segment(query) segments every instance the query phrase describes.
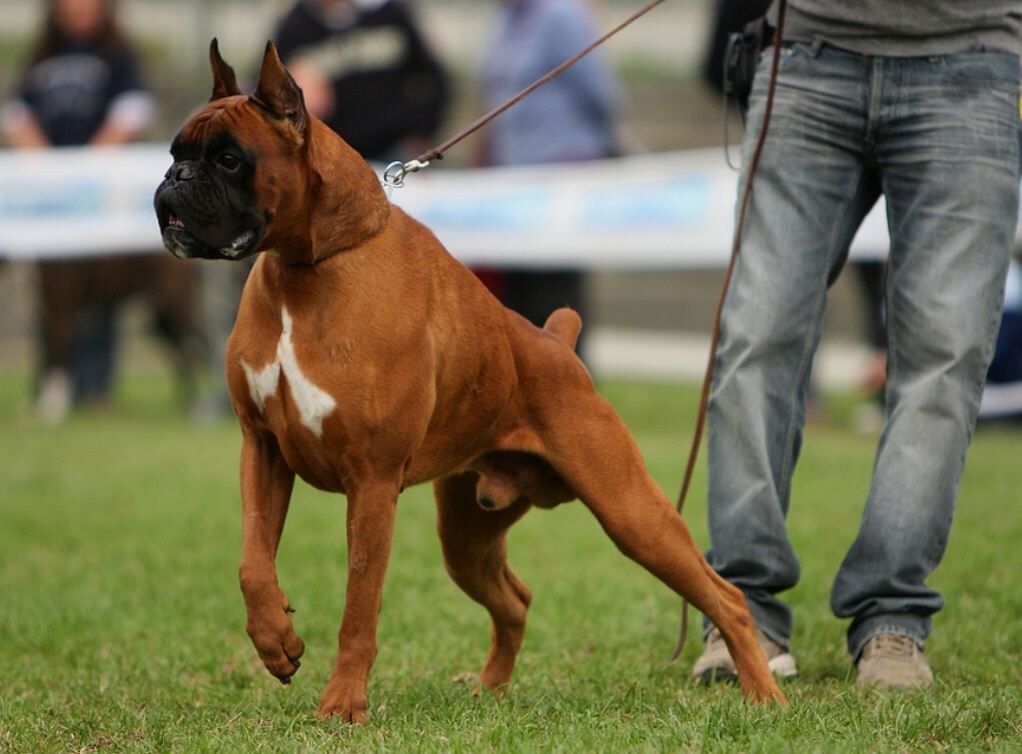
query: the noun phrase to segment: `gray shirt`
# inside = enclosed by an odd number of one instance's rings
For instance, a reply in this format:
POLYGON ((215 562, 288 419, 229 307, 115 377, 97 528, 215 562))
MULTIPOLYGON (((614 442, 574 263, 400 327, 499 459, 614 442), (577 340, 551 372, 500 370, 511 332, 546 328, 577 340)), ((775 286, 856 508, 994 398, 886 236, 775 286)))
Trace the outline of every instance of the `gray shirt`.
MULTIPOLYGON (((1022 0, 788 0, 784 32, 785 37, 821 39, 834 45, 865 54, 891 56, 918 56, 988 50, 1004 51, 1019 54, 1022 50, 1022 0)), ((770 22, 776 26, 777 0, 770 9, 770 22)))

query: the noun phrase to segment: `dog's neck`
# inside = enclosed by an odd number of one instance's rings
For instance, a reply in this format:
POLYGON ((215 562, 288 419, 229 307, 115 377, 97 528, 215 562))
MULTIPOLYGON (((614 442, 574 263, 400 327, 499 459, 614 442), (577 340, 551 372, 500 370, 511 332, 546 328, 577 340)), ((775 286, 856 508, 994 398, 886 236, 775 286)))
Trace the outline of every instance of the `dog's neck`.
POLYGON ((382 230, 390 215, 390 204, 378 178, 365 160, 322 122, 313 118, 305 146, 309 168, 306 205, 309 213, 291 228, 281 228, 269 246, 283 262, 291 264, 316 264, 335 255, 361 246, 382 230))

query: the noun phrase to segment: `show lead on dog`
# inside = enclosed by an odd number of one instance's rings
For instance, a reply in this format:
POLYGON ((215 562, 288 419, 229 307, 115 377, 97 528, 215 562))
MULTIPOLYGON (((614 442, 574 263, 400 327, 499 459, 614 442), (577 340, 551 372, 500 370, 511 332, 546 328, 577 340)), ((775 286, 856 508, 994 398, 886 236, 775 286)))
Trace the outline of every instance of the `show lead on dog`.
MULTIPOLYGON (((1022 2, 1007 0, 962 3, 955 0, 789 0, 773 115, 753 186, 744 243, 726 305, 708 421, 710 561, 717 572, 744 591, 757 621, 761 642, 776 674, 793 675, 792 613, 778 595, 798 583, 799 563, 786 531, 792 474, 801 446, 806 388, 820 334, 827 288, 843 266, 853 234, 879 196, 886 198, 891 240, 886 296, 889 355, 885 421, 860 529, 834 580, 830 603, 837 617, 851 619, 846 642, 861 683, 883 687, 926 687, 933 682, 922 648, 944 599, 925 583, 945 552, 959 484, 1000 317, 1004 281, 1019 211, 1019 52, 1022 45, 1022 2)), ((747 157, 762 127, 771 56, 766 54, 755 78, 744 150, 747 157)), ((716 629, 693 671, 700 678, 729 674, 733 665, 716 629)))

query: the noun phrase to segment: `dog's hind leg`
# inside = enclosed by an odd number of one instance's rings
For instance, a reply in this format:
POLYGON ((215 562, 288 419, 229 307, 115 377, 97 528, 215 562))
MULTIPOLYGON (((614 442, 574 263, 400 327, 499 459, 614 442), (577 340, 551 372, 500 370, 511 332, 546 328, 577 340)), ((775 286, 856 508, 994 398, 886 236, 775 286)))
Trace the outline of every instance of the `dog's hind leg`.
POLYGON ((275 566, 275 557, 285 521, 295 475, 287 466, 274 440, 245 431, 242 445, 241 478, 243 508, 242 553, 239 576, 247 611, 246 629, 268 671, 283 683, 288 683, 299 667, 305 645, 295 631, 289 614, 291 607, 278 582, 275 566))
POLYGON ((737 667, 740 685, 745 696, 753 701, 784 700, 756 640, 755 626, 742 592, 715 573, 695 545, 684 522, 649 475, 634 440, 609 404, 595 393, 584 393, 569 401, 562 397, 552 409, 557 415, 545 416, 543 441, 547 450, 547 460, 595 515, 606 532, 624 554, 640 564, 709 617, 721 631, 737 667))
POLYGON ((473 472, 437 480, 434 485, 438 509, 438 527, 446 568, 453 579, 471 598, 484 606, 490 614, 492 622, 490 651, 480 677, 481 685, 488 689, 497 689, 509 682, 517 654, 523 640, 527 610, 531 600, 530 590, 513 572, 507 562, 506 532, 530 507, 526 501, 519 500, 503 510, 484 511, 476 503, 476 476, 473 472))

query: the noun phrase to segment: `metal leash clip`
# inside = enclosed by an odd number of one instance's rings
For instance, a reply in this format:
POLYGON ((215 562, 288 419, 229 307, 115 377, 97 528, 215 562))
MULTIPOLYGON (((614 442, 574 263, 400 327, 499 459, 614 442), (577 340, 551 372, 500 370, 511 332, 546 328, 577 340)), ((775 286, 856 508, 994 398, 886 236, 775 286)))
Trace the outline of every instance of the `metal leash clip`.
POLYGON ((407 162, 396 161, 389 164, 383 174, 383 182, 389 189, 400 188, 404 187, 404 180, 407 174, 416 172, 430 165, 429 161, 424 162, 417 159, 414 159, 407 162))

